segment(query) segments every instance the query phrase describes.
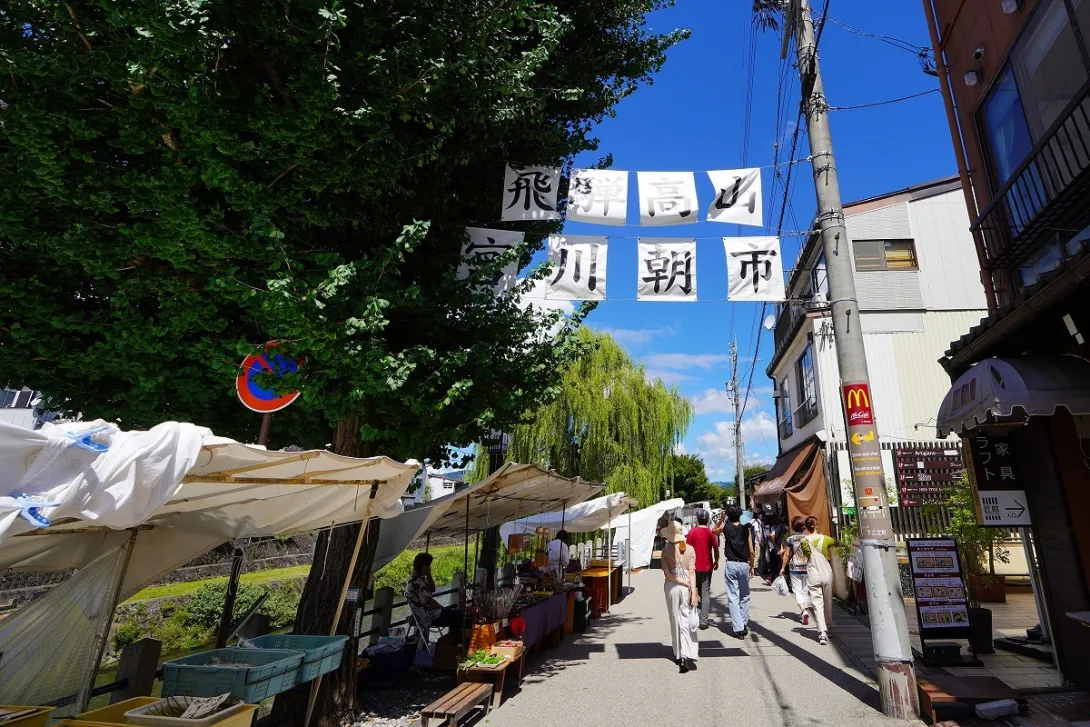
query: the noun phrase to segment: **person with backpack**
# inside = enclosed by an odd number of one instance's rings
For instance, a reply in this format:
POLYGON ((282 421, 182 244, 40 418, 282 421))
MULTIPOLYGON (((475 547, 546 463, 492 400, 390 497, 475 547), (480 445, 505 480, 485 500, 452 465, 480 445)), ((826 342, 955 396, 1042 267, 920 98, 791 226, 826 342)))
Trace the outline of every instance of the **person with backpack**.
POLYGON ((828 644, 827 632, 832 623, 832 570, 829 562, 830 548, 837 543, 834 538, 817 532, 817 519, 811 515, 805 519, 806 538, 810 545, 807 566, 807 589, 819 634, 819 644, 828 644))

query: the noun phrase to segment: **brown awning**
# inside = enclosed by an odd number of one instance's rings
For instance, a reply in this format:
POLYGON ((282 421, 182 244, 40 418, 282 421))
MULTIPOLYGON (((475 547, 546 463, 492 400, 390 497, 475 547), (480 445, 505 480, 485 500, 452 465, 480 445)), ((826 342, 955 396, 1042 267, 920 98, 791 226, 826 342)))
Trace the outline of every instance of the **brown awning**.
POLYGON ((779 457, 771 469, 765 474, 763 482, 754 493, 754 500, 759 503, 775 504, 781 497, 785 489, 790 483, 795 474, 802 465, 809 460, 818 445, 817 441, 808 441, 786 452, 779 457))

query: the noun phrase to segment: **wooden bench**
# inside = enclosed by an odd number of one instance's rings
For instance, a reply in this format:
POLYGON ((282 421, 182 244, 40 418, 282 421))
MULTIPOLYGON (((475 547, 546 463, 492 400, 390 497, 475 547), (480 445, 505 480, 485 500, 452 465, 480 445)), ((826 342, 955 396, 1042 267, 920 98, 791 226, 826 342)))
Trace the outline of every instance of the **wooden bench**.
POLYGON ((421 713, 421 727, 428 727, 429 720, 433 719, 446 721, 449 727, 455 727, 460 719, 478 706, 482 706, 486 715, 490 712, 492 704, 492 697, 493 689, 492 685, 473 682, 460 683, 456 688, 428 706, 421 713))

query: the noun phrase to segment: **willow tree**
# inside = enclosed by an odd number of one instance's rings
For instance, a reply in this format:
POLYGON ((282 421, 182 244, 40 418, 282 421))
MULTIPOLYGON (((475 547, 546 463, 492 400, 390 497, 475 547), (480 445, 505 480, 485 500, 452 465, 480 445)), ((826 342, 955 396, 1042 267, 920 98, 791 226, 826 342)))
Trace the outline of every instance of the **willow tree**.
POLYGON ((576 334, 588 352, 564 369, 558 397, 533 412, 524 423, 516 425, 510 433, 508 459, 523 462, 544 462, 561 474, 606 483, 606 493, 623 491, 647 504, 660 500, 671 479, 671 455, 686 433, 693 416, 692 404, 675 389, 647 378, 645 368, 609 335, 583 328, 576 334))

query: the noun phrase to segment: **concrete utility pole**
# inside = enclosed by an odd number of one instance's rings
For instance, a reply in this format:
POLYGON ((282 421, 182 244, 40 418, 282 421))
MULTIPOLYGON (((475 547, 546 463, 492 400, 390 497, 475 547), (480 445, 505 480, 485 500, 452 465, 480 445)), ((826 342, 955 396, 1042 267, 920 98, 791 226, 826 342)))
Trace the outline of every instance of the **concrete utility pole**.
POLYGON ((739 504, 744 510, 745 506, 744 477, 743 445, 740 426, 742 413, 741 408, 742 404, 738 382, 737 359, 737 345, 736 340, 730 344, 729 353, 732 369, 732 378, 728 385, 733 398, 735 422, 736 484, 736 490, 739 504))
POLYGON ((859 309, 828 118, 828 104, 825 98, 816 47, 815 26, 809 0, 788 0, 786 32, 796 32, 796 48, 817 198, 817 219, 826 261, 832 318, 846 422, 846 436, 859 520, 872 637, 882 708, 886 715, 900 719, 914 719, 919 713, 917 686, 896 555, 895 536, 890 516, 872 402, 859 309))

